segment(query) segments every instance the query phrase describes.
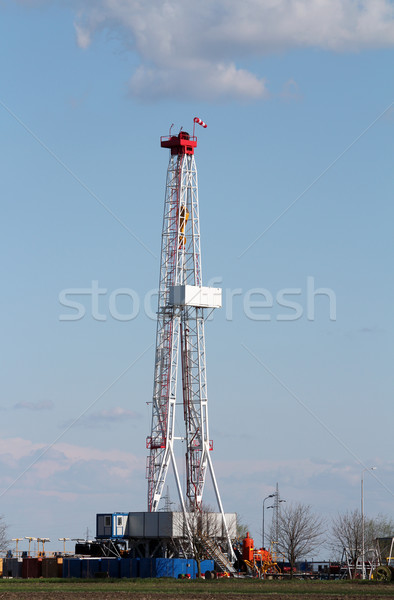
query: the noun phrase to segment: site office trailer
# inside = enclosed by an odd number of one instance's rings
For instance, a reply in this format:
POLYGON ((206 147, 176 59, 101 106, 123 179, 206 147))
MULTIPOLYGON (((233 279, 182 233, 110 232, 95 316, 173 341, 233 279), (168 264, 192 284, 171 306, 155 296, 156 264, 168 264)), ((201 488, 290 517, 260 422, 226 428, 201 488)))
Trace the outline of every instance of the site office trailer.
POLYGON ((120 539, 125 537, 128 520, 128 513, 114 512, 116 513, 102 513, 96 515, 96 537, 100 539, 120 539))

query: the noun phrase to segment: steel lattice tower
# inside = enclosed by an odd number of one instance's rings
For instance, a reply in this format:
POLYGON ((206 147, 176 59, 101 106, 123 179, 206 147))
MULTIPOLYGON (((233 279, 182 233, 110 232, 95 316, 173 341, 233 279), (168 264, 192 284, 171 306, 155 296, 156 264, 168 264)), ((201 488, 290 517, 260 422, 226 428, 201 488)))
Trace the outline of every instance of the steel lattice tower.
POLYGON ((147 462, 148 496, 148 511, 153 512, 157 511, 164 487, 169 466, 172 462, 174 474, 182 509, 197 510, 201 507, 207 468, 210 472, 219 508, 224 520, 224 514, 210 454, 212 443, 209 438, 204 322, 206 309, 221 307, 221 289, 202 286, 197 172, 194 155, 198 138, 182 131, 176 136, 161 137, 161 147, 170 149, 170 158, 167 173, 163 223, 158 309, 151 433, 146 442, 150 452, 147 462), (174 432, 177 389, 178 361, 181 365, 183 411, 185 430, 182 438, 176 437, 174 432), (174 440, 184 440, 186 447, 186 484, 185 497, 181 487, 174 451, 174 440))

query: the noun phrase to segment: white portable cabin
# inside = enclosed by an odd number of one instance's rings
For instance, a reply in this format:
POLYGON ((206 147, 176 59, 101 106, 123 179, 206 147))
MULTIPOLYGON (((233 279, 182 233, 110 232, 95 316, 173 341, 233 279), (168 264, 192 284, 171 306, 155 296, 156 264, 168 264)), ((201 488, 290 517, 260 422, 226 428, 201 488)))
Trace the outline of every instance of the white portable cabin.
POLYGON ((103 539, 123 538, 126 536, 128 521, 128 513, 115 512, 117 513, 105 513, 96 515, 96 538, 103 539))

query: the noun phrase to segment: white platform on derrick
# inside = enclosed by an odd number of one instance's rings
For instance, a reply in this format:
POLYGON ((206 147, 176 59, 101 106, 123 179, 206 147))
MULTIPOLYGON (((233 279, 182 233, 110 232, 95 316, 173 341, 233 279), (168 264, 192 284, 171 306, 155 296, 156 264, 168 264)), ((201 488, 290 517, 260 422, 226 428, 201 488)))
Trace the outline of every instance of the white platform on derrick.
POLYGON ((190 306, 204 308, 221 308, 222 304, 222 291, 220 288, 203 286, 181 285, 176 286, 171 286, 169 289, 169 304, 175 306, 190 306))

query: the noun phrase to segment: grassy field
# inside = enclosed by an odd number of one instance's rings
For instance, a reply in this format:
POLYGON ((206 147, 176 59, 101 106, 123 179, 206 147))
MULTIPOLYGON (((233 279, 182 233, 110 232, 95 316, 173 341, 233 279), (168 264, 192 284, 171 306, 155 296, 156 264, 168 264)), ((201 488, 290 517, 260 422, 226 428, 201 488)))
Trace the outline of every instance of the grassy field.
POLYGON ((264 581, 252 579, 234 580, 194 581, 167 579, 105 580, 68 580, 64 579, 12 580, 0 580, 0 600, 24 599, 41 600, 84 600, 96 598, 100 600, 114 600, 120 598, 132 598, 136 600, 171 600, 181 598, 193 600, 211 600, 216 597, 220 600, 266 599, 279 600, 305 599, 310 600, 340 600, 345 597, 354 600, 369 598, 376 600, 394 598, 394 584, 376 583, 367 581, 363 582, 337 581, 264 581))

